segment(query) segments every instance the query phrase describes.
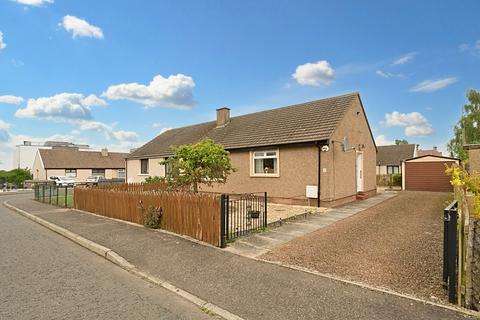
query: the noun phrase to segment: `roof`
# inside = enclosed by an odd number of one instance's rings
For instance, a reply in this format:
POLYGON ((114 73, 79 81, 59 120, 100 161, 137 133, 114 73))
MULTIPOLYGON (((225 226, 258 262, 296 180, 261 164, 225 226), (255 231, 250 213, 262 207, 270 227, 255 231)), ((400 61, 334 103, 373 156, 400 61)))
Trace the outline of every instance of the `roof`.
POLYGON ((409 161, 423 158, 427 157, 440 158, 447 160, 449 160, 461 162, 461 159, 459 158, 445 156, 431 155, 422 155, 424 156, 420 156, 412 157, 404 160, 402 161, 407 162, 409 161))
POLYGON ((419 150, 421 149, 417 150, 417 156, 424 156, 429 155, 438 156, 442 156, 442 153, 439 151, 435 149, 425 150, 419 150))
POLYGON ((39 149, 38 151, 41 157, 45 169, 120 169, 125 168, 125 157, 129 154, 125 153, 108 152, 108 156, 102 156, 101 152, 89 151, 80 151, 75 149, 71 150, 65 149, 39 149))
POLYGON ((378 146, 377 159, 377 165, 399 165, 402 160, 408 159, 413 157, 415 152, 415 144, 402 144, 400 145, 396 145, 378 146))
POLYGON ((204 138, 209 138, 223 145, 225 149, 236 149, 326 140, 330 137, 347 110, 354 102, 360 100, 359 94, 355 92, 349 94, 268 110, 230 118, 230 122, 226 126, 216 127, 216 121, 207 122, 195 125, 168 130, 131 153, 127 158, 135 158, 171 155, 171 146, 177 146, 194 143, 204 138))

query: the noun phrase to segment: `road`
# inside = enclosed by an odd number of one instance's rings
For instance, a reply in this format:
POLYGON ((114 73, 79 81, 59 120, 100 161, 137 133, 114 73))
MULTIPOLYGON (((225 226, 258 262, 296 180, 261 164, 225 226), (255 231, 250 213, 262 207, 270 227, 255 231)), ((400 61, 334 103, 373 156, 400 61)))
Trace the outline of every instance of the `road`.
MULTIPOLYGON (((150 284, 140 279, 85 249, 55 233, 15 213, 0 204, 0 319, 212 319, 212 317, 203 312, 199 308, 164 289, 150 284)), ((10 196, 1 195, 0 202, 8 200, 10 196)))

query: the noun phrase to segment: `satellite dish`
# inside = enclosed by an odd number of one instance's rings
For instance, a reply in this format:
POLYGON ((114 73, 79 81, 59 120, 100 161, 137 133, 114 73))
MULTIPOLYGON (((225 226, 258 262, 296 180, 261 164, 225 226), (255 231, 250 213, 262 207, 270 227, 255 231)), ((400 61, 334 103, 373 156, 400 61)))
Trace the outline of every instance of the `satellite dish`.
POLYGON ((325 145, 321 147, 321 151, 324 152, 328 152, 329 150, 329 146, 327 145, 325 145))

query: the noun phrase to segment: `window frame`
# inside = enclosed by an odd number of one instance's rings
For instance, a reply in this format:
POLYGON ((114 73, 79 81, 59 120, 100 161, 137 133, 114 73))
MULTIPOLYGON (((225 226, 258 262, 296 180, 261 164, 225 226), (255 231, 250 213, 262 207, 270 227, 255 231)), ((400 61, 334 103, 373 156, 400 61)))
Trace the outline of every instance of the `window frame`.
POLYGON ((106 169, 92 169, 92 176, 101 176, 105 178, 106 178, 106 169), (94 173, 95 170, 99 171, 103 171, 103 175, 99 175, 98 173, 94 173))
POLYGON ((250 151, 250 177, 269 177, 276 178, 280 177, 280 153, 278 148, 276 149, 264 149, 254 150, 250 151), (255 160, 258 159, 276 159, 277 161, 277 172, 275 173, 255 173, 255 160), (275 152, 276 156, 268 156, 266 155, 270 152, 275 152), (255 153, 260 153, 258 152, 263 152, 265 156, 256 156, 255 153))
POLYGON ((396 165, 387 165, 386 167, 386 171, 388 175, 392 175, 395 174, 400 173, 400 166, 396 165), (392 168, 392 172, 390 174, 389 172, 389 168, 392 168), (397 170, 397 172, 395 172, 395 167, 397 170))
POLYGON ((65 175, 66 177, 75 178, 77 177, 77 169, 65 169, 65 175), (72 173, 73 173, 75 174, 73 175, 68 175, 72 173))
POLYGON ((140 159, 140 175, 149 175, 149 159, 147 158, 143 159, 140 159), (143 171, 143 169, 144 169, 142 164, 145 160, 146 162, 146 172, 143 171))
POLYGON ((126 177, 126 169, 117 169, 117 178, 120 178, 125 179, 126 177), (123 176, 120 176, 120 174, 121 172, 123 176))

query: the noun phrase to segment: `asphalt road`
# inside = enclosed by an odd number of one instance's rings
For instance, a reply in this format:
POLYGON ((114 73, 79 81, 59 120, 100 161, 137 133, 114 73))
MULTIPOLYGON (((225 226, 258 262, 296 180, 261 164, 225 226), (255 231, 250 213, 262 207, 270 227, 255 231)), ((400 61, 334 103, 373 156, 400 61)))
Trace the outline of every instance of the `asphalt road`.
MULTIPOLYGON (((11 211, 0 205, 0 319, 212 319, 212 317, 203 312, 199 308, 164 289, 150 284, 130 274, 122 269, 55 233, 11 211)), ((9 196, 1 195, 0 202, 8 200, 9 196)))

